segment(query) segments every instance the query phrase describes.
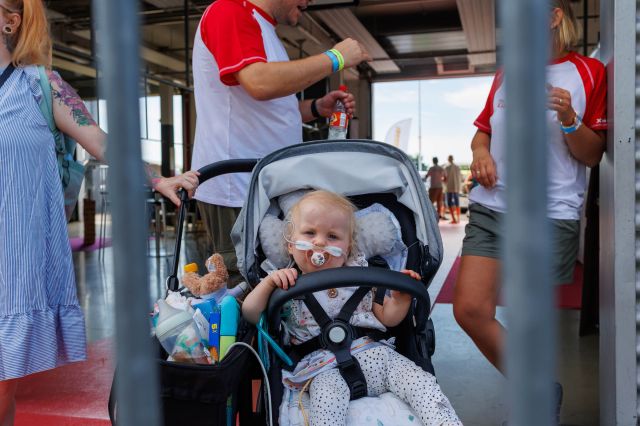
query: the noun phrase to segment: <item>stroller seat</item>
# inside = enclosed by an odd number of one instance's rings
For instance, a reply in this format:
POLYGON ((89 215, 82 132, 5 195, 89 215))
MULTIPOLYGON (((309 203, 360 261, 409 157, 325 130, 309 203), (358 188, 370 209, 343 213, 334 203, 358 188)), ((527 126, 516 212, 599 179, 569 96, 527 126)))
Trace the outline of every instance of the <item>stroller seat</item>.
MULTIPOLYGON (((442 245, 434 213, 416 169, 404 153, 389 145, 368 141, 338 141, 309 143, 290 147, 274 152, 260 161, 253 172, 248 197, 232 232, 240 269, 250 285, 255 286, 267 273, 260 265, 275 263, 264 253, 269 251, 262 243, 259 232, 263 220, 269 215, 283 217, 286 213, 278 203, 279 197, 304 189, 323 189, 345 194, 362 210, 376 203, 382 205, 391 212, 398 226, 402 241, 406 247, 406 259, 401 266, 417 271, 422 277, 422 285, 400 273, 373 268, 338 268, 301 276, 294 287, 287 291, 275 290, 269 303, 268 314, 269 331, 281 345, 286 344, 280 321, 280 311, 287 300, 301 296, 302 292, 310 293, 330 288, 365 286, 396 289, 412 293, 415 297, 407 317, 397 326, 387 331, 388 335, 396 337, 396 350, 429 372, 434 372, 431 360, 435 341, 431 322, 428 317, 430 302, 427 287, 442 261, 442 245)), ((295 414, 297 407, 305 402, 307 396, 284 391, 282 384, 282 361, 273 353, 269 353, 269 384, 273 398, 270 405, 273 412, 280 412, 281 425, 304 424, 303 417, 295 414)), ((360 424, 378 424, 384 405, 388 412, 406 412, 406 424, 414 424, 417 419, 406 405, 391 394, 375 398, 362 398, 351 402, 349 416, 360 424)), ((395 416, 384 424, 404 424, 399 417, 395 416)))

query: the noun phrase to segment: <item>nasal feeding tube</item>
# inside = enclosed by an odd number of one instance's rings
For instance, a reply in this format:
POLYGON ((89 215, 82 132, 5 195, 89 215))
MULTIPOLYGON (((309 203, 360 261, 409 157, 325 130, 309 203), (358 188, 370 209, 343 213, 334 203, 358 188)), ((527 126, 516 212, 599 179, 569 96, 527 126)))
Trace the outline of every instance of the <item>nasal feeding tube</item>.
POLYGON ((322 266, 326 261, 325 252, 332 256, 337 257, 342 256, 342 250, 340 247, 332 246, 325 246, 323 247, 317 246, 310 242, 301 240, 298 240, 293 242, 295 248, 299 250, 306 251, 312 250, 311 262, 316 266, 322 266))
MULTIPOLYGON (((286 241, 294 245, 295 248, 302 251, 307 251, 312 250, 313 252, 311 259, 312 264, 316 266, 322 266, 327 260, 325 253, 327 253, 331 256, 338 257, 342 257, 342 248, 335 246, 323 246, 325 247, 318 246, 308 241, 300 240, 292 241, 285 235, 283 235, 286 241)), ((294 224, 290 222, 290 226, 294 224)))

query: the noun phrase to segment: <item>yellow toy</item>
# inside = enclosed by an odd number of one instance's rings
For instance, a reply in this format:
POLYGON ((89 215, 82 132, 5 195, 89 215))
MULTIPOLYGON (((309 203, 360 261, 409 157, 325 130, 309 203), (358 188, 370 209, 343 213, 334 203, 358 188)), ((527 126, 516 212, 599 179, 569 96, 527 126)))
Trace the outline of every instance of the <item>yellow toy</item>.
POLYGON ((205 265, 208 271, 203 277, 198 274, 198 266, 194 263, 187 264, 184 268, 184 274, 182 278, 182 283, 193 295, 198 297, 216 292, 226 287, 229 276, 222 257, 220 254, 216 253, 206 260, 205 265))

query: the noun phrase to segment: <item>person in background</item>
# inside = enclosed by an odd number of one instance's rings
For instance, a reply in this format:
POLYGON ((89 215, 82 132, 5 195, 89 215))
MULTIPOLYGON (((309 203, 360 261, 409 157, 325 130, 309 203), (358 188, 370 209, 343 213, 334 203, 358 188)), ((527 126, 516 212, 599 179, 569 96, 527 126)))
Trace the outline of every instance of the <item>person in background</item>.
POLYGON ((451 217, 450 223, 455 224, 459 223, 460 219, 460 206, 459 195, 461 188, 462 177, 461 174, 460 169, 453 161, 453 155, 448 155, 448 163, 444 169, 444 180, 446 184, 446 195, 447 201, 446 201, 451 217))
MULTIPOLYGON (((586 167, 593 167, 599 163, 605 148, 605 132, 607 128, 605 67, 598 60, 580 55, 571 49, 579 40, 577 23, 569 0, 552 0, 549 15, 549 28, 551 35, 551 61, 546 68, 548 107, 546 119, 548 140, 539 142, 548 144, 549 154, 547 211, 553 230, 553 245, 552 252, 554 279, 557 284, 571 282, 578 250, 579 234, 579 220, 586 184, 586 167)), ((499 294, 500 246, 503 235, 501 231, 505 213, 507 188, 504 181, 507 166, 504 161, 507 142, 505 132, 505 91, 502 74, 498 71, 491 88, 485 108, 474 123, 478 129, 471 143, 473 157, 471 172, 480 185, 472 190, 470 196, 470 220, 463 243, 461 264, 455 287, 454 302, 454 314, 457 321, 489 361, 500 371, 504 371, 503 354, 505 329, 496 319, 496 302, 499 294)), ((557 411, 558 421, 563 388, 557 383, 557 411)))
POLYGON ((444 214, 443 201, 443 191, 444 169, 438 165, 438 160, 437 156, 432 158, 433 165, 429 169, 426 177, 430 179, 429 195, 430 201, 436 205, 436 210, 438 215, 438 219, 444 219, 443 214, 444 214))
MULTIPOLYGON (((73 138, 96 159, 102 161, 106 135, 94 121, 76 92, 56 73, 51 70, 51 42, 43 0, 0 0, 0 81, 5 80, 0 87, 0 155, 4 162, 0 170, 0 188, 4 190, 0 210, 0 425, 6 426, 14 424, 16 390, 22 377, 86 358, 84 317, 77 298, 75 276, 67 230, 62 187, 56 155, 54 138, 39 107, 39 102, 43 95, 37 66, 45 66, 51 86, 54 120, 58 129, 73 138)), ((158 190, 169 196, 174 195, 176 188, 183 187, 192 192, 198 184, 197 174, 191 172, 184 175, 158 181, 158 190)))
MULTIPOLYGON (((218 0, 210 5, 204 12, 195 35, 193 54, 194 87, 197 117, 192 164, 194 170, 217 161, 240 158, 260 158, 280 148, 302 142, 302 122, 330 116, 336 101, 341 100, 345 105, 347 114, 354 113, 355 103, 353 95, 342 91, 331 91, 321 98, 298 101, 295 94, 343 68, 353 67, 371 58, 360 43, 352 39, 342 41, 326 52, 290 62, 285 49, 276 32, 276 27, 281 24, 296 25, 308 4, 309 0, 218 0)), ((230 174, 213 179, 200 186, 195 194, 214 251, 222 255, 230 275, 230 286, 237 284, 242 279, 238 272, 236 256, 230 233, 246 197, 249 180, 249 174, 230 174)))

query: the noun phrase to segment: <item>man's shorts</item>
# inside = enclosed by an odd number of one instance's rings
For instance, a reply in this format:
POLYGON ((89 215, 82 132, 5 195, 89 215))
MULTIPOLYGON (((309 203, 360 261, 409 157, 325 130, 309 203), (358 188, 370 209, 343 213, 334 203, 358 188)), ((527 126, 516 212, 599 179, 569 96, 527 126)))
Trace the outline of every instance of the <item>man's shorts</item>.
POLYGON ((441 197, 443 192, 443 188, 441 187, 439 188, 429 188, 429 196, 430 200, 432 203, 436 203, 441 201, 441 197))
POLYGON ((447 204, 449 207, 456 206, 454 207, 458 207, 460 206, 459 199, 459 194, 454 192, 448 192, 446 194, 447 200, 447 204))
MULTIPOLYGON (((469 205, 470 217, 465 229, 465 237, 463 241, 462 256, 469 255, 501 259, 501 240, 504 236, 503 224, 504 214, 489 209, 481 205, 476 203, 469 205)), ((551 219, 553 248, 552 267, 554 282, 560 284, 572 282, 574 269, 578 251, 580 226, 578 220, 569 220, 551 219)))

